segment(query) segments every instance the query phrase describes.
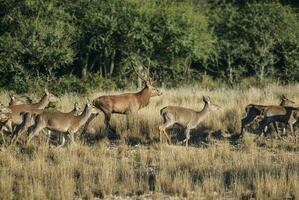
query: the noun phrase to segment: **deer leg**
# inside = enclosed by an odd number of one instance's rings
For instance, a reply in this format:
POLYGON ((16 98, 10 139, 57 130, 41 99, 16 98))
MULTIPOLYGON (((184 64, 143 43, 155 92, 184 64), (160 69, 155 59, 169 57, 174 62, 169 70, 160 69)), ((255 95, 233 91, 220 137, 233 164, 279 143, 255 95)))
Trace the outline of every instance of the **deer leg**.
POLYGON ((92 120, 98 116, 98 114, 92 114, 90 118, 89 118, 85 124, 81 134, 85 134, 86 131, 88 127, 92 120))
POLYGON ((2 126, 0 131, 1 133, 2 138, 4 146, 6 143, 3 131, 3 126, 2 126))
POLYGON ((188 145, 190 137, 190 129, 187 127, 185 131, 186 139, 185 138, 186 142, 186 147, 188 147, 188 145))
POLYGON ((166 131, 167 130, 163 130, 164 135, 166 136, 167 142, 169 145, 172 144, 171 140, 166 131))
POLYGON ((275 122, 273 122, 273 126, 275 130, 275 138, 280 138, 280 136, 278 130, 277 123, 275 122))
POLYGON ((42 131, 45 127, 44 126, 40 124, 36 124, 32 131, 31 131, 27 134, 29 134, 29 137, 27 141, 27 144, 29 144, 33 137, 39 134, 41 130, 42 131))
POLYGON ((295 136, 293 128, 293 124, 291 122, 287 123, 289 124, 291 132, 292 135, 295 136))
POLYGON ((47 130, 46 136, 47 134, 48 138, 47 136, 47 143, 46 141, 47 145, 48 146, 49 146, 51 137, 51 130, 47 130))
POLYGON ((112 128, 110 124, 111 115, 110 111, 109 113, 105 113, 105 121, 104 121, 106 128, 109 128, 107 129, 112 130, 112 128))
POLYGON ((59 149, 65 145, 65 138, 63 134, 62 136, 62 140, 61 144, 54 148, 54 150, 58 150, 59 149))
POLYGON ((160 138, 160 142, 162 142, 163 139, 162 134, 164 134, 166 138, 168 144, 171 144, 171 140, 166 131, 163 127, 164 126, 160 126, 159 129, 160 130, 159 133, 160 138))
POLYGON ((10 144, 15 144, 20 136, 25 132, 28 130, 28 126, 25 122, 24 124, 22 124, 16 127, 16 130, 15 130, 12 138, 10 144))
POLYGON ((72 145, 76 144, 74 137, 74 132, 68 132, 69 138, 70 136, 71 143, 72 145))
POLYGON ((166 136, 168 144, 171 144, 171 140, 166 131, 167 128, 173 125, 174 124, 170 121, 166 121, 163 125, 159 126, 160 134, 160 142, 162 142, 162 137, 161 133, 162 133, 166 136))
POLYGON ((260 131, 260 136, 263 137, 265 132, 265 128, 269 125, 270 121, 266 118, 265 118, 260 122, 259 133, 260 131))
POLYGON ((241 130, 240 135, 243 135, 243 133, 245 126, 252 122, 256 117, 257 116, 250 113, 248 113, 246 117, 241 120, 241 130))
POLYGON ((127 113, 126 116, 126 121, 128 131, 130 128, 130 121, 129 121, 131 118, 131 113, 127 113), (130 115, 130 116, 129 117, 129 115, 130 115))

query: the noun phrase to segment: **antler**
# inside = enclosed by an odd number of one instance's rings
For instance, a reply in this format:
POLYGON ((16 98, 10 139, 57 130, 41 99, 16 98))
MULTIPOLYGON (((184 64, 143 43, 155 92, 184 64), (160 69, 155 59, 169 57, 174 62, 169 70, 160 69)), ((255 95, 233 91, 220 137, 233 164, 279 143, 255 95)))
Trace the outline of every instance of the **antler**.
POLYGON ((283 93, 280 97, 282 99, 287 99, 283 93))
POLYGON ((142 70, 146 72, 146 77, 143 77, 145 76, 141 74, 138 70, 138 69, 135 68, 137 67, 133 67, 135 72, 136 72, 137 76, 142 80, 146 82, 150 81, 149 78, 150 80, 149 75, 149 74, 148 70, 149 72, 148 67, 147 69, 144 65, 140 64, 139 66, 143 69, 142 70))

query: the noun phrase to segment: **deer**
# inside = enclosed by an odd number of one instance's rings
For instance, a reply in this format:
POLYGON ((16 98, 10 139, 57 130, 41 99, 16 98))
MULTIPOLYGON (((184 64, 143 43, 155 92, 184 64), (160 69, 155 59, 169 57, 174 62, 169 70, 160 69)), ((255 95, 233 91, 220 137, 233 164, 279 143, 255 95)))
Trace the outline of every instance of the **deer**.
POLYGON ((9 94, 10 100, 9 104, 8 105, 9 107, 15 105, 19 105, 24 104, 24 102, 18 99, 17 98, 14 94, 9 94))
POLYGON ((1 129, 0 131, 4 145, 6 143, 4 135, 4 128, 6 125, 7 121, 9 121, 11 116, 10 114, 12 113, 8 110, 9 111, 5 110, 2 110, 1 108, 0 117, 0 123, 1 129))
POLYGON ((28 104, 12 105, 8 107, 12 111, 11 114, 11 119, 8 121, 7 126, 7 127, 12 134, 13 132, 13 127, 21 124, 23 120, 23 118, 21 114, 20 113, 24 112, 28 112, 32 115, 37 115, 41 113, 46 107, 49 103, 50 102, 56 102, 58 99, 58 97, 57 97, 51 93, 46 89, 45 88, 45 93, 44 95, 39 102, 32 104, 28 104))
POLYGON ((35 124, 33 128, 29 131, 29 139, 27 140, 27 144, 29 144, 32 138, 37 135, 39 134, 39 132, 45 128, 52 131, 58 131, 56 132, 66 133, 70 136, 71 142, 73 145, 75 143, 74 139, 74 135, 79 129, 81 127, 84 125, 92 114, 96 114, 100 111, 99 110, 91 104, 87 103, 83 111, 80 115, 76 116, 74 114, 58 112, 44 112, 37 116, 36 116, 35 120, 35 124))
POLYGON ((0 125, 1 127, 0 132, 2 136, 2 139, 4 144, 6 143, 3 132, 4 132, 5 129, 7 129, 6 126, 11 119, 11 111, 12 113, 11 109, 10 109, 6 107, 1 103, 0 104, 0 125))
MULTIPOLYGON (((78 116, 80 113, 80 108, 78 103, 76 102, 75 101, 73 109, 69 112, 65 113, 58 111, 48 111, 44 110, 39 114, 32 116, 30 112, 22 112, 20 113, 22 117, 22 122, 20 125, 16 126, 16 128, 13 134, 10 144, 15 144, 15 143, 19 137, 31 127, 35 124, 35 118, 39 117, 41 115, 46 115, 46 113, 56 113, 64 114, 67 116, 78 116)), ((49 131, 48 133, 49 139, 51 135, 51 134, 49 131)))
POLYGON ((299 107, 281 106, 269 106, 263 110, 261 114, 262 114, 264 118, 263 119, 260 123, 259 132, 260 130, 260 135, 263 136, 266 130, 265 128, 271 123, 280 122, 286 124, 288 124, 290 127, 291 132, 295 137, 294 129, 293 131, 293 126, 296 122, 299 115, 298 116, 299 111, 299 107))
POLYGON ((0 113, 7 113, 5 114, 10 113, 12 112, 11 109, 5 106, 1 103, 0 104, 0 113))
POLYGON ((160 142, 162 142, 162 133, 166 136, 168 144, 171 144, 171 140, 166 131, 166 129, 176 124, 181 125, 179 126, 185 127, 185 133, 186 139, 182 142, 186 142, 186 147, 188 147, 188 145, 190 137, 190 130, 195 129, 199 124, 201 122, 206 118, 210 111, 212 111, 221 108, 217 105, 212 103, 211 104, 210 97, 203 96, 204 107, 201 111, 197 111, 192 109, 178 106, 167 106, 161 109, 160 112, 161 117, 162 115, 163 121, 163 125, 159 126, 160 134, 160 142))
MULTIPOLYGON (((160 91, 154 86, 155 82, 149 75, 147 72, 147 79, 143 76, 134 68, 139 78, 145 82, 145 87, 141 91, 134 93, 127 93, 115 95, 111 95, 101 96, 93 100, 92 103, 93 105, 104 113, 104 121, 105 127, 110 130, 112 129, 110 123, 111 115, 115 113, 116 114, 121 114, 126 115, 127 121, 127 128, 129 128, 129 116, 137 113, 141 109, 145 107, 150 103, 150 99, 153 97, 162 95, 162 92, 160 91)), ((96 116, 92 116, 88 123, 86 125, 83 132, 85 131, 88 125, 96 116)), ((143 69, 146 68, 142 65, 143 69)))
MULTIPOLYGON (((246 113, 246 117, 244 117, 241 121, 241 129, 240 136, 243 136, 243 133, 245 126, 252 122, 255 119, 263 113, 263 109, 264 110, 270 106, 264 105, 250 104, 248 105, 247 105, 245 109, 246 113)), ((280 95, 280 101, 281 99, 279 106, 285 106, 296 103, 284 96, 286 95, 282 95, 281 97, 280 95)), ((273 124, 276 132, 278 135, 278 129, 276 124, 275 122, 273 124)))

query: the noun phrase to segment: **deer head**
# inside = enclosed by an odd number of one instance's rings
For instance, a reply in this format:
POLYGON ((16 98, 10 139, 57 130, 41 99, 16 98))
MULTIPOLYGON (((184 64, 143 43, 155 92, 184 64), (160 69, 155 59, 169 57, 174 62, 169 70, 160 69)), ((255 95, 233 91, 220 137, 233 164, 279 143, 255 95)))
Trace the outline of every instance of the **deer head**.
POLYGON ((206 105, 210 105, 209 106, 212 111, 220 110, 222 108, 218 105, 213 103, 212 104, 209 96, 203 96, 203 100, 206 105))
POLYGON ((92 114, 97 114, 99 111, 95 106, 90 103, 86 103, 85 110, 86 110, 92 114))
POLYGON ((73 109, 74 115, 77 115, 75 116, 80 115, 81 111, 80 112, 80 107, 78 103, 79 102, 75 102, 74 104, 74 108, 73 109))
POLYGON ((162 92, 155 87, 155 83, 154 79, 150 76, 149 71, 149 69, 143 65, 141 65, 141 67, 145 73, 146 74, 143 74, 139 73, 137 69, 135 68, 134 68, 136 73, 139 78, 145 82, 146 86, 151 92, 151 97, 158 96, 162 95, 162 92))
POLYGON ((11 101, 15 101, 16 99, 15 95, 11 93, 9 94, 10 100, 11 101))
POLYGON ((58 101, 58 97, 57 97, 53 94, 48 91, 46 87, 44 91, 45 93, 45 95, 49 101, 50 102, 57 102, 58 101))
POLYGON ((280 96, 281 103, 282 101, 285 105, 290 104, 294 104, 295 102, 289 99, 284 95, 284 94, 280 96))

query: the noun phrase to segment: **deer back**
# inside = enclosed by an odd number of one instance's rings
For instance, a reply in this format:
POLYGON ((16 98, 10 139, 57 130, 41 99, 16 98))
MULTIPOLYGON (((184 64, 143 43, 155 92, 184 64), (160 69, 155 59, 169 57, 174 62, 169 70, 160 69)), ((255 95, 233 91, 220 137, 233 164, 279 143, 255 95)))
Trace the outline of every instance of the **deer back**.
POLYGON ((71 125, 74 119, 73 120, 74 115, 66 113, 63 113, 59 111, 46 111, 41 114, 37 116, 36 123, 38 124, 39 122, 42 126, 46 127, 51 130, 62 132, 67 132, 67 131, 71 125))
POLYGON ((139 103, 135 95, 131 93, 125 93, 127 94, 115 95, 107 96, 103 96, 99 97, 93 101, 93 105, 101 110, 105 112, 107 111, 113 113, 118 113, 123 114, 128 112, 132 110, 135 110, 139 108, 139 103))
POLYGON ((21 113, 23 112, 27 112, 31 114, 32 115, 37 115, 44 111, 41 109, 32 108, 31 106, 26 104, 21 104, 23 105, 16 105, 10 106, 10 108, 12 112, 12 123, 14 124, 18 124, 22 123, 22 118, 21 113))
POLYGON ((274 121, 287 122, 292 114, 293 111, 297 109, 297 108, 292 107, 280 106, 268 106, 264 111, 263 116, 264 114, 264 117, 270 120, 274 121))
POLYGON ((197 122, 197 118, 198 114, 195 110, 183 107, 177 106, 167 106, 167 107, 162 108, 160 112, 163 117, 176 123, 181 125, 182 126, 186 126, 191 123, 191 124, 195 124, 197 122))

